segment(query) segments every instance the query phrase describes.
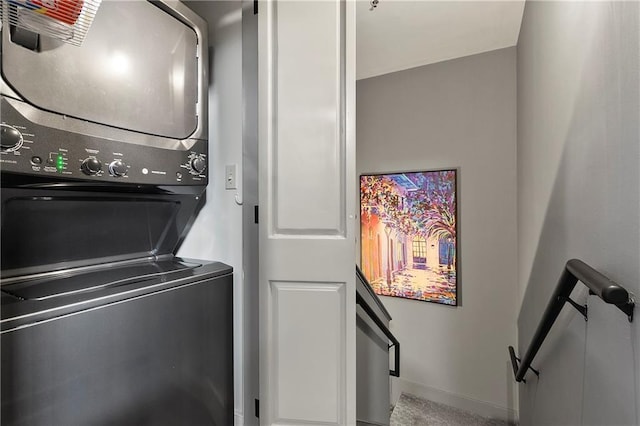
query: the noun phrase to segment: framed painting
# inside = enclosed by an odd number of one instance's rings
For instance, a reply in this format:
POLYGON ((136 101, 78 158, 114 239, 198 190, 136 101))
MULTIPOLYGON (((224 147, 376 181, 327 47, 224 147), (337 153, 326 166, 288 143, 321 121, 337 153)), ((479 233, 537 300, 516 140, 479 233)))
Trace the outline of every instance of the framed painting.
POLYGON ((361 244, 361 269, 377 294, 457 306, 458 294, 457 169, 379 174, 364 174, 360 176, 361 244))

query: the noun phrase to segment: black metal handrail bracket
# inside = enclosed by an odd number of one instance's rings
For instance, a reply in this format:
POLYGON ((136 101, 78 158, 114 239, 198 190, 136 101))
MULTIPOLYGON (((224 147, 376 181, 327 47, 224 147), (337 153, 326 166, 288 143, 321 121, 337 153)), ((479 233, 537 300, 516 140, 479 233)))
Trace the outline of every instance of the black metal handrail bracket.
POLYGON ((598 296, 606 303, 614 305, 627 315, 629 322, 633 322, 633 314, 635 306, 635 302, 627 290, 580 260, 572 259, 567 262, 553 294, 548 304, 531 342, 522 360, 517 357, 513 346, 508 347, 516 382, 526 382, 524 376, 529 368, 539 376, 539 372, 531 367, 532 362, 563 307, 567 302, 575 308, 587 319, 587 306, 580 306, 569 297, 578 281, 584 283, 589 289, 589 294, 598 296))
POLYGON ((360 305, 362 308, 392 343, 389 346, 389 348, 393 347, 395 351, 394 356, 394 369, 389 371, 390 376, 400 377, 400 344, 399 342, 365 300, 360 294, 356 293, 356 304, 360 305))

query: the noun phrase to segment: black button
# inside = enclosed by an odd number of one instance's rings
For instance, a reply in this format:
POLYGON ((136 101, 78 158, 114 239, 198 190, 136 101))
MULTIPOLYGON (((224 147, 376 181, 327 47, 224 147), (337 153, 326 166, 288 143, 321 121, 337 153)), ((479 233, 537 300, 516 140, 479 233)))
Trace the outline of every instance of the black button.
POLYGON ((31 162, 36 165, 38 165, 42 163, 42 158, 38 156, 34 156, 31 158, 31 162))

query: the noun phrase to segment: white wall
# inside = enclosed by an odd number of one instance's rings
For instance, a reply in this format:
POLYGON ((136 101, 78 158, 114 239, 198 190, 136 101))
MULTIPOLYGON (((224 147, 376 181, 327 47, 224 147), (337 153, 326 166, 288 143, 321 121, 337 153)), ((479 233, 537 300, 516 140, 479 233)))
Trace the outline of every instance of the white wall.
MULTIPOLYGON (((519 285, 522 302, 518 323, 520 353, 525 352, 567 259, 579 258, 636 294, 640 291, 640 2, 536 2, 526 3, 518 47, 518 189, 519 285)), ((637 425, 640 421, 640 331, 637 318, 630 324, 623 313, 594 296, 587 297, 584 287, 580 283, 573 296, 581 303, 588 301, 589 318, 586 323, 570 306, 565 308, 533 364, 541 373, 540 379, 527 375, 527 384, 520 385, 520 417, 522 425, 592 424, 605 425, 637 425)))
POLYGON ((193 1, 185 3, 209 23, 210 64, 209 117, 209 184, 206 191, 206 202, 178 253, 179 256, 221 261, 234 267, 234 392, 236 424, 242 424, 244 411, 243 402, 243 319, 242 228, 242 207, 236 204, 234 198, 237 191, 225 190, 224 170, 226 164, 237 164, 237 182, 241 186, 242 166, 242 121, 243 117, 242 70, 242 28, 241 1, 218 1, 212 2, 193 1))
POLYGON ((382 298, 392 317, 391 330, 401 342, 401 378, 392 382, 395 399, 402 390, 485 415, 505 417, 515 414, 514 387, 508 359, 507 346, 516 342, 517 261, 516 216, 516 87, 515 48, 509 48, 358 81, 357 89, 357 169, 359 173, 398 171, 412 171, 459 167, 460 256, 459 293, 462 305, 456 308, 442 305, 389 297, 382 298))

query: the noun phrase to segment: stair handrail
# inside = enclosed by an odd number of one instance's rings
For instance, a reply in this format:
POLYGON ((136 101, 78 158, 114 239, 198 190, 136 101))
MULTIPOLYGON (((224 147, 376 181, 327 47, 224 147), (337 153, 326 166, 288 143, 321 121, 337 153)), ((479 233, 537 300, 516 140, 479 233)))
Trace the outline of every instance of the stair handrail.
POLYGON ((517 357, 513 345, 508 348, 516 382, 526 382, 524 377, 529 368, 539 377, 539 372, 531 367, 532 362, 563 307, 567 302, 575 308, 587 319, 587 306, 581 306, 571 299, 570 294, 579 280, 589 289, 589 295, 597 295, 606 303, 614 305, 627 315, 629 322, 633 321, 635 302, 632 296, 626 289, 580 260, 572 259, 567 262, 552 296, 548 304, 532 340, 522 360, 517 357))
POLYGON ((395 352, 394 355, 394 369, 389 371, 390 376, 400 377, 400 343, 366 301, 357 291, 356 293, 356 304, 360 305, 361 307, 392 343, 388 348, 394 347, 395 352))

